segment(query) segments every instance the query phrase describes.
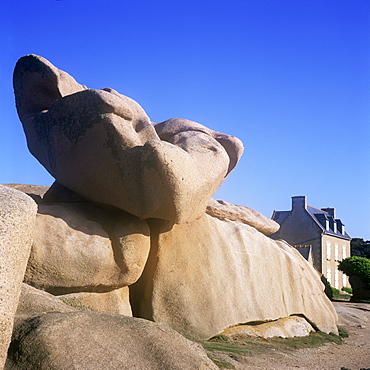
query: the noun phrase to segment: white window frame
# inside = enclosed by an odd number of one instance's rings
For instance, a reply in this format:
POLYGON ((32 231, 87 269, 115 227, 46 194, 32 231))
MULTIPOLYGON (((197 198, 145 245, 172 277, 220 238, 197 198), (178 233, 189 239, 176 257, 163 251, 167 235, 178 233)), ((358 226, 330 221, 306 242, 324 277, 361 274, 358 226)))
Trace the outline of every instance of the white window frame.
POLYGON ((339 273, 338 269, 335 269, 334 274, 334 287, 337 289, 339 289, 339 273))
POLYGON ((326 245, 326 258, 327 260, 331 260, 331 242, 327 242, 326 245))
POLYGON ((326 276, 327 281, 331 284, 331 268, 329 267, 327 267, 326 276))

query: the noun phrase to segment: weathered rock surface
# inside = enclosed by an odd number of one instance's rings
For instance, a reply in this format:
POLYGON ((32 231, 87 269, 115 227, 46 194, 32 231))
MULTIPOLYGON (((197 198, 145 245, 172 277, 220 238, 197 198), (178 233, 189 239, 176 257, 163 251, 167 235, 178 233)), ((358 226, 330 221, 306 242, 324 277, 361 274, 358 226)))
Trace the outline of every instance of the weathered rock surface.
POLYGON ((332 332, 337 333, 337 315, 331 303, 324 294, 324 288, 317 273, 296 250, 284 242, 275 241, 265 236, 249 225, 234 221, 217 219, 206 215, 195 222, 178 225, 164 221, 154 220, 151 227, 152 241, 150 256, 141 278, 130 288, 134 315, 167 325, 182 333, 198 338, 207 339, 234 325, 257 321, 269 321, 294 315, 303 315, 315 328, 327 333, 332 332))
POLYGON ((59 203, 57 204, 40 204, 35 227, 35 235, 24 281, 28 284, 52 293, 58 294, 84 291, 97 292, 108 291, 132 284, 140 277, 146 262, 150 247, 150 232, 147 223, 122 211, 114 212, 108 212, 95 205, 87 203, 59 203))
POLYGON ((86 292, 72 293, 58 296, 62 301, 79 309, 84 309, 110 313, 114 313, 132 317, 132 312, 129 299, 129 288, 125 286, 121 288, 106 292, 86 292))
POLYGON ((219 200, 215 200, 211 198, 207 206, 206 213, 213 217, 221 219, 227 219, 233 221, 238 221, 244 223, 253 227, 265 235, 270 235, 276 232, 280 227, 278 223, 266 217, 257 211, 248 207, 236 205, 225 201, 219 200))
POLYGON ((93 90, 77 83, 71 76, 59 70, 41 56, 29 55, 19 59, 15 68, 13 81, 18 113, 23 125, 30 151, 59 183, 92 201, 117 207, 141 218, 158 218, 180 223, 200 217, 204 212, 209 198, 217 189, 235 165, 244 149, 242 143, 234 137, 218 133, 192 121, 174 119, 155 125, 158 134, 143 109, 134 101, 111 89, 93 90))
POLYGON ((118 315, 94 312, 71 312, 69 313, 52 313, 39 316, 25 321, 23 325, 19 326, 13 336, 13 341, 10 347, 6 370, 27 370, 31 369, 46 370, 52 369, 61 370, 82 369, 86 370, 105 369, 109 370, 124 369, 168 370, 199 369, 217 369, 200 346, 186 339, 172 329, 145 320, 118 315))
POLYGON ((361 303, 345 302, 333 302, 334 306, 339 318, 338 323, 339 326, 369 326, 369 315, 370 309, 368 303, 361 303))
POLYGON ((78 194, 67 188, 55 181, 48 189, 42 198, 44 202, 49 203, 79 203, 83 202, 84 203, 89 202, 78 194))
POLYGON ((249 336, 266 338, 277 337, 285 338, 298 337, 303 337, 308 335, 315 330, 303 317, 295 316, 283 318, 274 321, 250 325, 238 325, 227 329, 220 334, 235 339, 248 339, 249 336))
POLYGON ((156 131, 160 139, 178 146, 188 152, 200 153, 205 150, 198 144, 203 144, 200 136, 197 138, 196 133, 202 133, 207 135, 217 141, 227 152, 229 159, 229 164, 227 174, 228 174, 234 169, 243 153, 244 149, 243 145, 239 139, 233 136, 220 133, 210 129, 196 122, 190 120, 178 118, 173 118, 160 123, 153 123, 156 131), (196 140, 194 141, 187 139, 192 136, 196 138, 196 140))
POLYGON ((11 188, 18 190, 30 196, 38 204, 43 201, 42 200, 43 198, 45 193, 49 190, 49 187, 45 186, 26 184, 11 183, 7 184, 2 184, 4 185, 11 188))
MULTIPOLYGON (((236 138, 216 132, 192 121, 177 118, 153 124, 139 104, 111 89, 93 90, 85 87, 41 57, 30 55, 19 59, 14 72, 14 87, 18 113, 23 125, 30 151, 57 180, 48 191, 29 185, 10 185, 30 194, 39 204, 32 249, 22 249, 21 262, 25 266, 16 272, 22 276, 29 256, 24 282, 55 294, 57 298, 26 287, 17 314, 18 319, 7 365, 8 369, 166 369, 199 369, 216 368, 199 348, 171 330, 157 324, 163 324, 195 339, 207 339, 219 334, 246 335, 246 328, 254 326, 254 333, 265 336, 282 336, 306 334, 311 328, 337 333, 337 316, 317 273, 297 251, 285 242, 273 240, 265 236, 277 232, 278 224, 251 209, 210 198, 237 163, 243 151, 242 143, 236 138), (157 323, 123 316, 133 314, 157 323), (76 309, 110 312, 70 312, 76 309), (62 313, 47 313, 49 309, 67 311, 62 313)), ((22 232, 31 235, 28 223, 22 232)), ((21 235, 21 245, 28 238, 21 235)), ((18 280, 15 290, 21 286, 18 280)), ((18 219, 11 226, 18 225, 18 219)))
POLYGON ((131 308, 129 302, 129 291, 127 286, 110 292, 96 293, 84 292, 61 295, 56 296, 23 283, 18 306, 16 313, 16 318, 24 319, 25 317, 38 316, 42 314, 53 312, 69 312, 83 310, 115 313, 127 316, 132 316, 131 308))
POLYGON ((17 190, 1 185, 0 186, 0 328, 0 367, 1 369, 5 361, 7 349, 10 341, 14 320, 14 316, 16 311, 21 290, 22 282, 31 248, 33 232, 37 209, 36 203, 28 196, 17 190))
POLYGON ((26 317, 36 316, 47 313, 54 312, 71 312, 79 310, 72 306, 65 303, 57 297, 51 294, 28 285, 23 283, 18 305, 16 313, 16 318, 19 317, 23 319, 26 317))
POLYGON ((13 77, 17 88, 16 99, 16 105, 21 122, 25 117, 33 115, 48 109, 52 102, 65 96, 76 92, 85 90, 86 86, 77 83, 70 75, 63 71, 58 69, 44 58, 30 55, 20 59, 19 63, 19 67, 13 77), (42 79, 42 85, 40 82, 40 76, 42 79))

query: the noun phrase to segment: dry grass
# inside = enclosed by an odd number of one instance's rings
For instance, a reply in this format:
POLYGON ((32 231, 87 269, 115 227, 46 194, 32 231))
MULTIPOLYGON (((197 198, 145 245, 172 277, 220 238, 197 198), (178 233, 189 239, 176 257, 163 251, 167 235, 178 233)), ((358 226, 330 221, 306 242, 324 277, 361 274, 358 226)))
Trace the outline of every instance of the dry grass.
POLYGON ((246 340, 241 340, 231 339, 222 335, 217 336, 207 341, 200 342, 206 351, 211 360, 221 369, 235 369, 233 365, 223 360, 225 355, 229 357, 242 356, 246 356, 250 357, 268 355, 282 353, 288 353, 294 350, 308 348, 313 348, 322 346, 326 343, 342 344, 342 337, 349 336, 344 330, 340 330, 341 336, 330 334, 326 334, 322 332, 315 332, 306 337, 284 338, 275 337, 273 338, 265 338, 251 337, 246 340))

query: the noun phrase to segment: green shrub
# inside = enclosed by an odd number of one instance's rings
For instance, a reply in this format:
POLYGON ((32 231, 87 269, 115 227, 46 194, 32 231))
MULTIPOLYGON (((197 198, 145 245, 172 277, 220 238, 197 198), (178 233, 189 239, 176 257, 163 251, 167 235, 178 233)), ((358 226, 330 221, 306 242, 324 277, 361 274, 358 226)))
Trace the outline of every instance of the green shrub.
POLYGON ((348 292, 346 293, 352 294, 353 292, 352 288, 348 287, 344 287, 343 286, 342 291, 348 292))
POLYGON ((339 291, 339 290, 331 286, 331 288, 333 296, 338 296, 340 292, 339 291))
POLYGON ((363 257, 353 256, 345 259, 340 262, 338 266, 338 269, 344 272, 347 276, 351 276, 356 275, 365 283, 366 283, 370 289, 370 259, 365 258, 363 257))

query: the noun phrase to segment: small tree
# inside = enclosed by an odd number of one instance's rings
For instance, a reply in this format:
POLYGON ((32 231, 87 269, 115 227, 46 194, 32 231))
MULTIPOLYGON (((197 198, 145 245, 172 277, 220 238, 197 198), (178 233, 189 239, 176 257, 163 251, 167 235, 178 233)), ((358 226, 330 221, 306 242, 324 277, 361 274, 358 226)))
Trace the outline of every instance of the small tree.
POLYGON ((364 239, 360 238, 353 238, 351 241, 351 255, 353 256, 357 256, 364 257, 370 259, 370 240, 365 241, 364 239))
POLYGON ((338 266, 338 269, 344 272, 349 277, 349 281, 352 287, 353 291, 353 295, 351 301, 357 302, 362 301, 370 301, 370 259, 364 258, 365 257, 352 256, 341 261, 338 266))

